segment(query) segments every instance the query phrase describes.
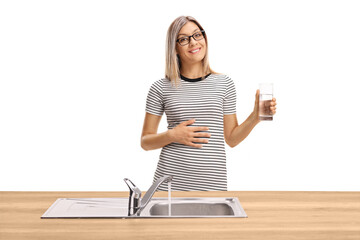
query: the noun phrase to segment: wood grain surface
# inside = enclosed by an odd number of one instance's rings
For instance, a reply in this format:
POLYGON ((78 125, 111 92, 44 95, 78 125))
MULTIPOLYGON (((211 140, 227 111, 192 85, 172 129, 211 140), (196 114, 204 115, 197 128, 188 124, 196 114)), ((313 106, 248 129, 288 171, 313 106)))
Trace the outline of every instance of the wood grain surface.
MULTIPOLYGON (((293 192, 289 191, 283 192, 240 192, 234 191, 222 192, 218 191, 202 192, 186 192, 174 191, 172 197, 237 197, 249 218, 193 218, 189 219, 181 218, 149 219, 40 219, 44 212, 54 203, 57 198, 118 197, 128 197, 129 192, 0 192, 0 240, 27 239, 52 239, 56 240, 65 239, 69 240, 82 239, 162 239, 166 240, 173 239, 262 239, 325 239, 347 239, 360 240, 360 192, 293 192)), ((154 197, 167 197, 167 192, 156 192, 154 197)))

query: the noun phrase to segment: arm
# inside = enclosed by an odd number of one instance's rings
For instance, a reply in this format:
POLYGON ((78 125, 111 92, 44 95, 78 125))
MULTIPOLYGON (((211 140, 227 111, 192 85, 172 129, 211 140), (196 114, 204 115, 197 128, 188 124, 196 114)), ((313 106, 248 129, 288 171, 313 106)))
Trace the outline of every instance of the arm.
POLYGON ((156 115, 152 114, 146 113, 142 132, 141 139, 141 147, 145 150, 151 150, 160 148, 166 145, 171 143, 171 141, 168 135, 168 131, 161 133, 157 134, 158 127, 161 119, 161 116, 156 115))
POLYGON ((241 125, 238 125, 236 114, 226 115, 224 115, 224 137, 226 142, 230 147, 234 147, 244 140, 258 123, 259 122, 256 118, 256 116, 253 111, 250 115, 241 125))
MULTIPOLYGON (((256 125, 260 122, 259 117, 259 90, 257 90, 255 100, 255 104, 253 112, 249 116, 241 125, 238 125, 236 114, 224 115, 224 137, 226 142, 230 147, 234 147, 244 140, 249 134, 256 125)), ((276 100, 277 99, 273 98, 270 109, 272 114, 276 114, 276 100)))
POLYGON ((209 141, 206 139, 201 139, 196 137, 210 137, 210 133, 203 133, 198 131, 204 131, 208 130, 208 127, 187 127, 194 123, 195 119, 190 120, 182 122, 174 128, 162 133, 157 133, 158 127, 162 116, 153 115, 155 114, 146 113, 142 132, 141 141, 141 147, 145 150, 151 150, 161 148, 173 142, 177 142, 194 147, 200 148, 203 146, 200 144, 195 144, 192 142, 201 142, 206 143, 209 141))

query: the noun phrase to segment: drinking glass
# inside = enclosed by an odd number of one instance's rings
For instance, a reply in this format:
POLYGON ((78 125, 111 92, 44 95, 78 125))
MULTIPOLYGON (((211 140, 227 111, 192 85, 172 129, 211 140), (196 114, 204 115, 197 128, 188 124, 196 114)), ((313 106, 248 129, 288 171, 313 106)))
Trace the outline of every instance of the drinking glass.
POLYGON ((273 97, 273 83, 260 83, 259 86, 260 93, 259 112, 259 119, 262 121, 272 121, 273 119, 273 115, 271 115, 270 104, 271 101, 273 97))

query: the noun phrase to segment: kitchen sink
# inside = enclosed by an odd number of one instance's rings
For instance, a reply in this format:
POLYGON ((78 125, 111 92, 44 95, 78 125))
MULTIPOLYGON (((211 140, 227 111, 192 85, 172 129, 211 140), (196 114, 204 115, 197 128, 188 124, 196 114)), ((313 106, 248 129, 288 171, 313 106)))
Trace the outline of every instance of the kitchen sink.
MULTIPOLYGON (((209 199, 205 199, 205 201, 195 200, 187 202, 187 201, 180 202, 176 202, 171 204, 171 216, 234 216, 235 214, 233 207, 229 203, 222 201, 224 200, 210 202, 209 199)), ((152 207, 149 210, 149 215, 154 216, 165 216, 169 215, 169 203, 161 202, 163 203, 156 203, 154 202, 152 207)), ((230 200, 225 201, 232 201, 232 199, 228 199, 230 200)))
POLYGON ((128 216, 129 198, 60 198, 55 201, 46 212, 42 215, 41 219, 56 218, 199 218, 234 217, 241 218, 247 216, 237 197, 203 197, 199 198, 195 197, 189 197, 185 198, 177 197, 171 197, 171 205, 168 198, 158 198, 154 197, 141 212, 140 215, 134 216, 128 216))

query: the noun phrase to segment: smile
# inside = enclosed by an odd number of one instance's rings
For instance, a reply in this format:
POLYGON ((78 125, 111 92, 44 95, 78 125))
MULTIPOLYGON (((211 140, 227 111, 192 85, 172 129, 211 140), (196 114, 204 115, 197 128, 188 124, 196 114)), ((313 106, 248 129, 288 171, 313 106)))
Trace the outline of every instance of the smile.
POLYGON ((199 48, 192 51, 188 51, 190 52, 188 53, 195 54, 199 52, 201 48, 199 48))

